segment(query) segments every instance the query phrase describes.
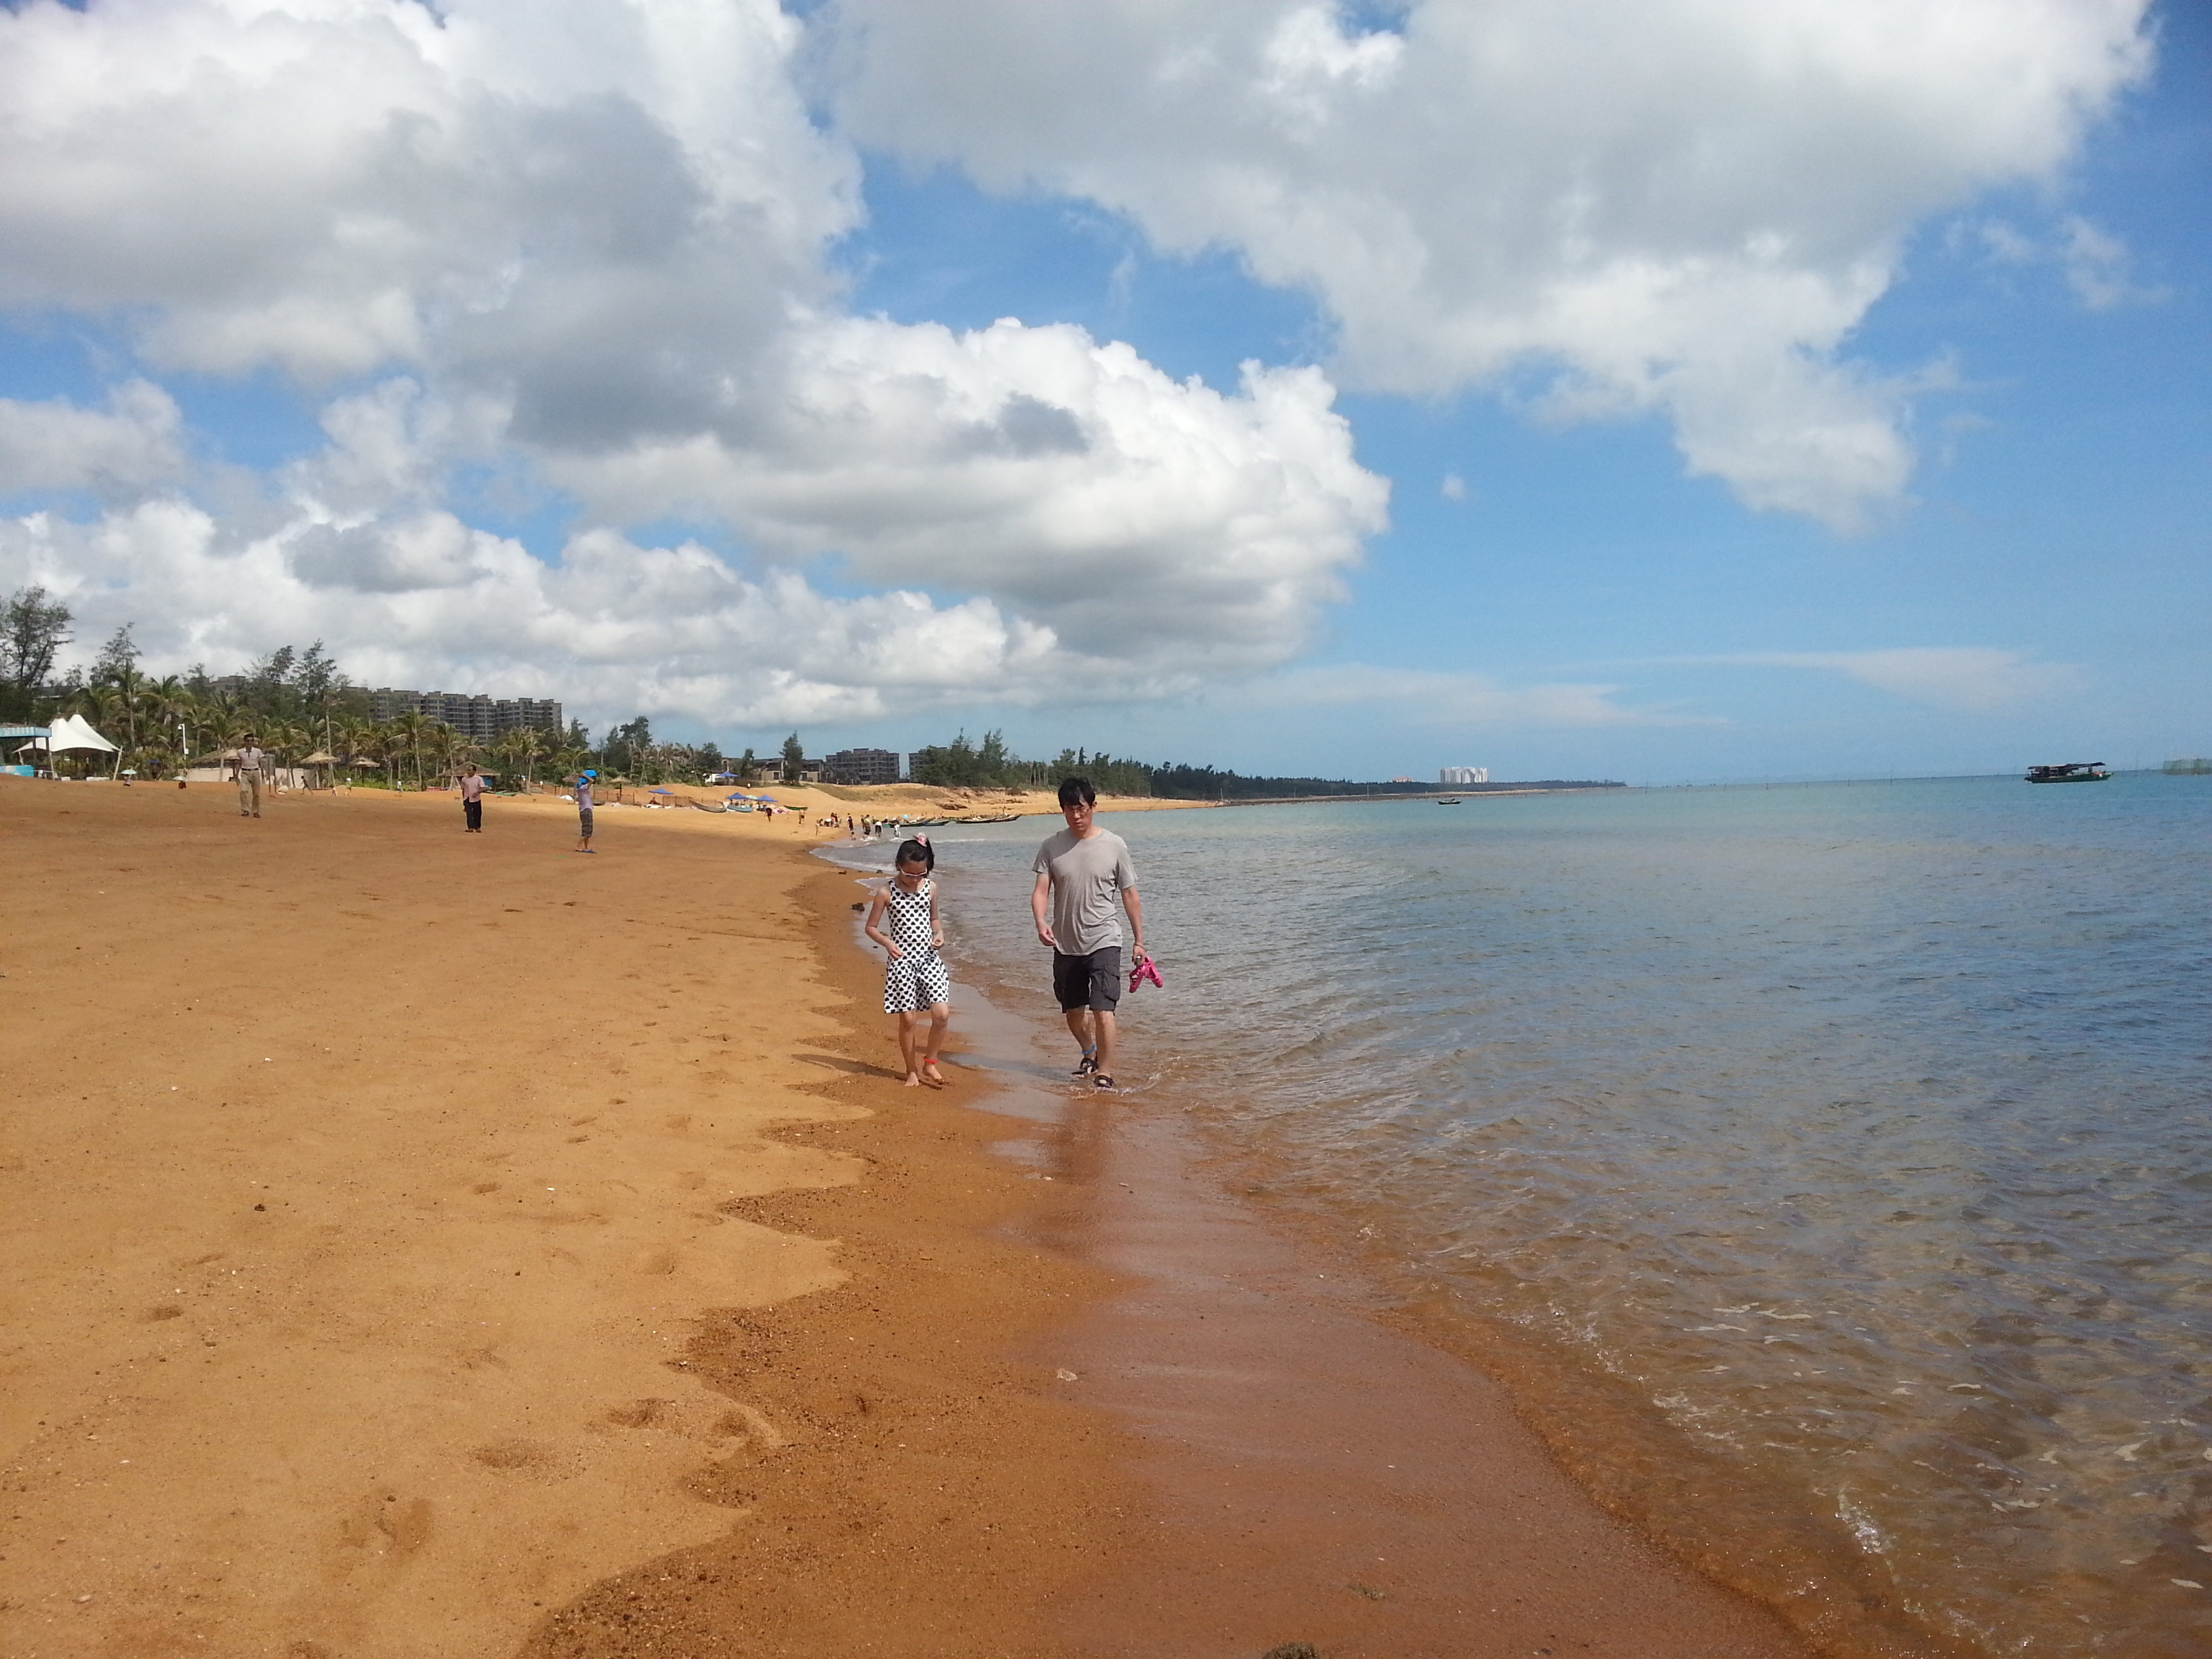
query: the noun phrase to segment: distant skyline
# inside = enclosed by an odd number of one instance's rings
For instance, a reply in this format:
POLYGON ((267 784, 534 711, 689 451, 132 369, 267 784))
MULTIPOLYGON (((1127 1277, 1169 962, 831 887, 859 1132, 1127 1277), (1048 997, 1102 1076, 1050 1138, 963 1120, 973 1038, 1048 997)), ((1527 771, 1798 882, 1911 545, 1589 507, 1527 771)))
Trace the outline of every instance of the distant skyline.
POLYGON ((1989 772, 2066 758, 2143 765, 2212 751, 2211 21, 2204 7, 2124 0, 1582 0, 1040 4, 1034 0, 572 0, 555 9, 511 0, 29 0, 0 13, 0 592, 40 582, 72 606, 80 664, 129 622, 155 670, 226 672, 320 636, 357 683, 556 698, 597 731, 642 713, 668 735, 743 748, 913 749, 995 728, 1028 756, 1073 747, 1267 775, 1619 777, 1631 782, 1989 772))

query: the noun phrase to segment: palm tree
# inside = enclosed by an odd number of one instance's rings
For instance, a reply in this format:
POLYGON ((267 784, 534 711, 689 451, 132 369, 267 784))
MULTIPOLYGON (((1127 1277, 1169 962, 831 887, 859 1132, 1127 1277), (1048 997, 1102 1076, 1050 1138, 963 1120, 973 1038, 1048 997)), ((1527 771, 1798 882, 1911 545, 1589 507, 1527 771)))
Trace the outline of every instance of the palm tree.
MULTIPOLYGON (((149 728, 147 747, 149 752, 168 748, 171 734, 183 723, 196 707, 196 701, 179 677, 173 675, 147 684, 141 696, 149 728), (161 733, 158 744, 151 733, 155 732, 161 733)), ((185 758, 182 739, 178 740, 179 771, 185 758)), ((160 764, 165 771, 168 763, 164 759, 160 764)))
POLYGON ((405 747, 404 742, 388 722, 362 722, 350 752, 380 769, 387 787, 396 787, 397 781, 392 775, 393 765, 405 747))
POLYGON ((425 733, 425 744, 432 757, 434 767, 442 777, 450 777, 465 760, 472 755, 473 748, 456 728, 440 721, 432 721, 425 733))
POLYGON ((430 726, 438 723, 428 719, 416 710, 410 709, 404 711, 386 724, 398 743, 411 757, 417 789, 422 787, 422 745, 430 726))
POLYGON ((517 726, 502 734, 495 746, 495 752, 501 756, 507 765, 520 770, 526 785, 533 781, 533 763, 545 750, 544 735, 532 726, 517 726))

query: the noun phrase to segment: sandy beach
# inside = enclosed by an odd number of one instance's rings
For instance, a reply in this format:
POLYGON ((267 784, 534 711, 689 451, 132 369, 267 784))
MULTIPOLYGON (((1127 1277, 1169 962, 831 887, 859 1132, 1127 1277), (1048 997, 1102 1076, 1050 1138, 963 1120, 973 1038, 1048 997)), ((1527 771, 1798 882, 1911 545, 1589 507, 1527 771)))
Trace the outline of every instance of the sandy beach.
POLYGON ((644 808, 602 811, 596 857, 573 854, 574 813, 556 800, 492 800, 477 838, 446 795, 287 795, 242 822, 230 791, 0 781, 0 821, 15 855, 0 996, 9 1098, 0 1132, 6 1312, 0 1346, 0 1650, 21 1658, 202 1654, 336 1659, 498 1655, 1249 1655, 1304 1640, 1334 1656, 1782 1656, 1802 1652, 1769 1615, 1702 1581, 1606 1516, 1559 1472, 1482 1374, 1375 1317, 1348 1267, 1316 1261, 1224 1197, 1179 1125, 1056 1094, 1026 1014, 956 1019, 969 1057, 945 1092, 899 1090, 875 963, 852 945, 853 877, 804 855, 820 826, 644 808))

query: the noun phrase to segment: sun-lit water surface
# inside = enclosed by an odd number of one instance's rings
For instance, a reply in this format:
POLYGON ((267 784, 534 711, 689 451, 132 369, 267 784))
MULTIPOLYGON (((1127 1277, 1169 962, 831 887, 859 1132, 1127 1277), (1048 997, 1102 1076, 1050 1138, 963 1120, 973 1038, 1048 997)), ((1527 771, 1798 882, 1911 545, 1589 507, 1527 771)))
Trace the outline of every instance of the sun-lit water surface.
MULTIPOLYGON (((1316 1202, 1387 1237, 1414 1273, 1632 1389, 1674 1433, 1648 1444, 1624 1421, 1614 1455, 1659 1486, 1669 1443, 1822 1518, 1894 1601, 1928 1626, 1997 1654, 2203 1656, 2212 1642, 2212 780, 2125 776, 2104 785, 2039 788, 2002 780, 1122 815, 1170 988, 1134 1000, 1125 1073, 1187 1103, 1316 1202)), ((1049 819, 940 834, 957 951, 992 978, 1044 985, 1025 910, 1029 858, 1049 819)))

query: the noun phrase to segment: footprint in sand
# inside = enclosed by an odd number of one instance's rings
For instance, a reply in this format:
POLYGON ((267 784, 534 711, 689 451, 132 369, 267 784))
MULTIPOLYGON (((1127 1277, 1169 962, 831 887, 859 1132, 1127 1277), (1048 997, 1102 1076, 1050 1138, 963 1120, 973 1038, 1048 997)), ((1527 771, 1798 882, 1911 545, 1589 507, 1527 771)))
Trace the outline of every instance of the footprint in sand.
POLYGON ((606 1413, 607 1419, 621 1426, 634 1428, 654 1426, 665 1421, 676 1404, 674 1401, 644 1397, 628 1406, 611 1408, 606 1413))
POLYGON ((473 1449, 469 1455, 472 1461, 484 1467, 503 1472, 541 1474, 555 1471, 562 1460, 553 1448, 539 1442, 518 1437, 491 1443, 473 1449))
POLYGON ((433 1506, 427 1498, 402 1501, 396 1494, 380 1493, 365 1496, 340 1522, 340 1542, 349 1548, 368 1550, 378 1554, 404 1559, 415 1555, 428 1542, 433 1532, 433 1506))

